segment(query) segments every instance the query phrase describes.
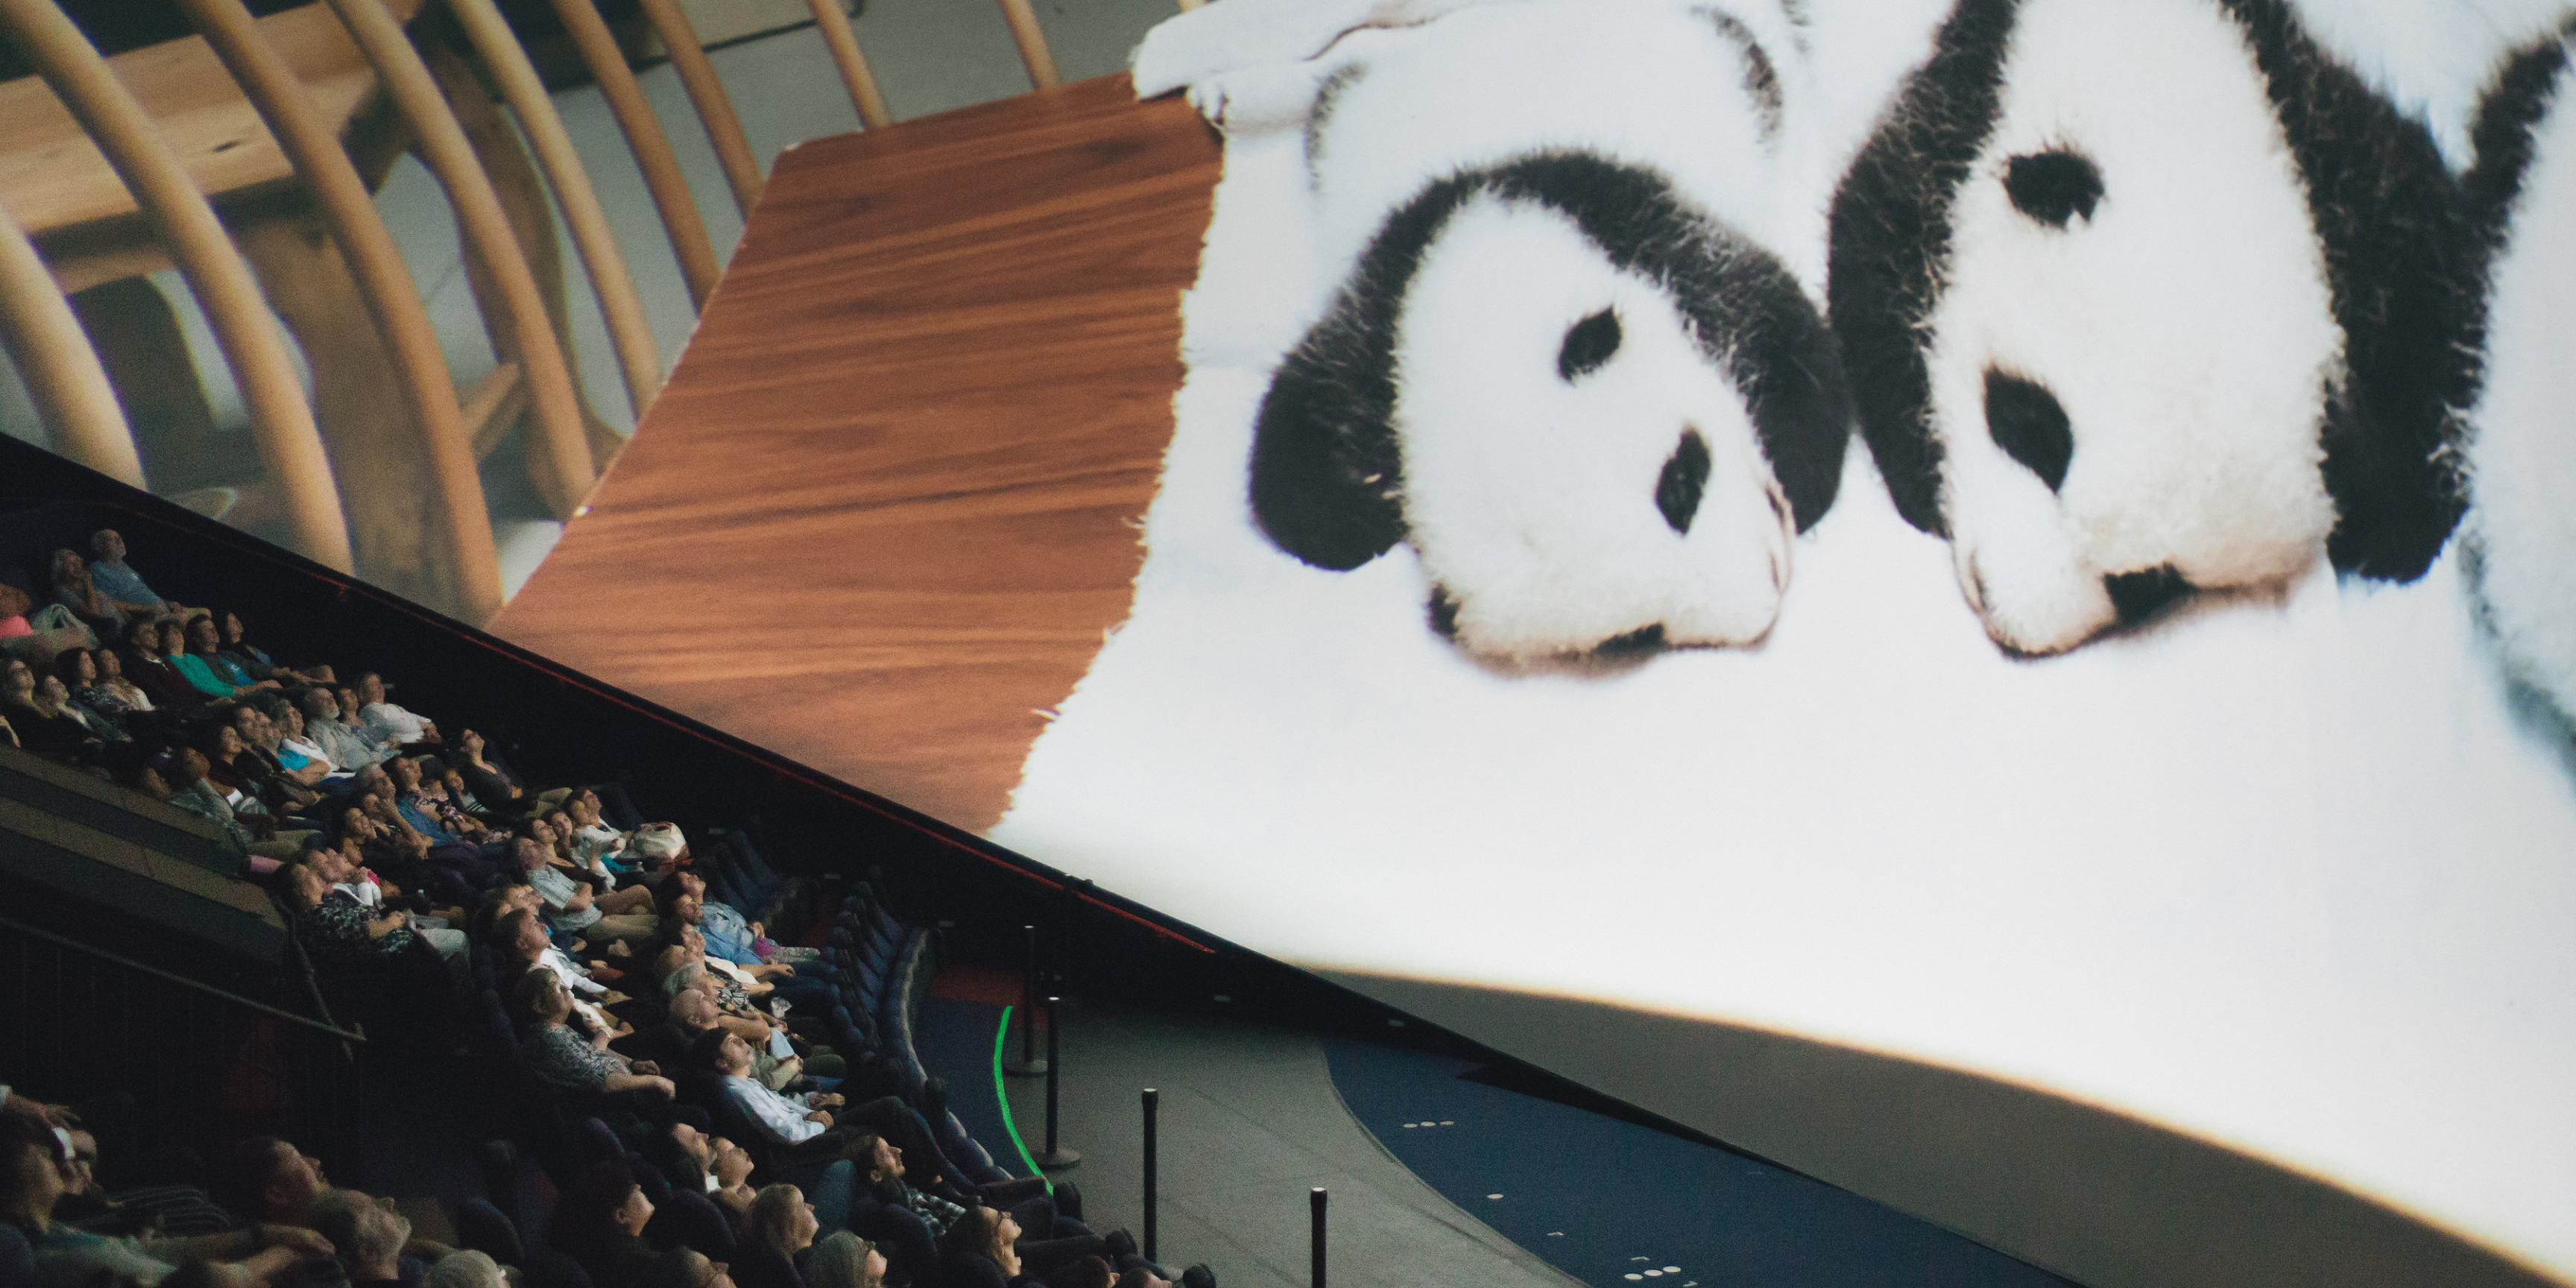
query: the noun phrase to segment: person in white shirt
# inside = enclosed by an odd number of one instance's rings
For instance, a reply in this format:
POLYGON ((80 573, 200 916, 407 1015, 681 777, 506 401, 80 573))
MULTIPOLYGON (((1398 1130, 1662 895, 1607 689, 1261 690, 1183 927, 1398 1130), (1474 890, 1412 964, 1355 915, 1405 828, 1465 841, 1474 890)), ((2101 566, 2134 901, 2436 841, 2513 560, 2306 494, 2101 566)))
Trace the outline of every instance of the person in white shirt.
POLYGON ((438 744, 441 739, 435 723, 387 700, 385 687, 380 673, 368 672, 360 676, 356 692, 361 704, 359 715, 366 735, 384 745, 397 748, 421 744, 438 744))
POLYGON ((818 1151, 837 1154, 841 1143, 837 1135, 827 1142, 822 1139, 834 1123, 829 1110, 845 1103, 840 1094, 815 1092, 794 1096, 784 1095, 765 1086, 754 1076, 752 1051, 739 1035, 720 1030, 704 1034, 692 1048, 692 1055, 702 1069, 723 1076, 725 1093, 762 1135, 778 1145, 797 1146, 815 1143, 818 1151))
POLYGON ((620 1037, 633 1030, 605 1013, 603 1009, 632 1000, 590 977, 579 965, 553 946, 533 912, 520 908, 495 920, 495 939, 509 946, 510 955, 526 966, 545 968, 560 978, 570 992, 574 1007, 599 1029, 620 1037))

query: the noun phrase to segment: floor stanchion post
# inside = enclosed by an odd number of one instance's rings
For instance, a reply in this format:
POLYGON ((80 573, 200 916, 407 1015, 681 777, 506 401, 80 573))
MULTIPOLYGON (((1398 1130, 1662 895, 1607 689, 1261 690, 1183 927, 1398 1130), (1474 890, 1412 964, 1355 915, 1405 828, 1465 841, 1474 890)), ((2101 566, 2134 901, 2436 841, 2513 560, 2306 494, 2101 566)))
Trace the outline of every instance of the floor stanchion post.
POLYGON ((1157 1126, 1158 1092, 1153 1088, 1145 1088, 1142 1093, 1143 1158, 1142 1179, 1142 1232, 1141 1251, 1147 1261, 1157 1260, 1156 1215, 1157 1183, 1157 1126))
POLYGON ((1047 1030, 1047 1055, 1043 1067, 1046 1079, 1045 1110, 1045 1152, 1036 1160, 1042 1170, 1053 1171, 1071 1167, 1079 1163, 1081 1156, 1078 1152, 1061 1148, 1058 1138, 1059 1029, 1058 997, 1050 996, 1045 999, 1045 1018, 1047 1030))
POLYGON ((1048 1064, 1037 1056, 1036 1039, 1040 991, 1037 926, 1028 923, 1024 926, 1025 944, 1025 968, 1021 1006, 1022 1035, 1020 1060, 1005 1067, 1005 1071, 1014 1076, 1036 1076, 1047 1072, 1048 1064))
POLYGON ((1327 1190, 1323 1187, 1314 1187, 1310 1193, 1311 1213, 1311 1288, 1326 1288, 1326 1226, 1327 1190))

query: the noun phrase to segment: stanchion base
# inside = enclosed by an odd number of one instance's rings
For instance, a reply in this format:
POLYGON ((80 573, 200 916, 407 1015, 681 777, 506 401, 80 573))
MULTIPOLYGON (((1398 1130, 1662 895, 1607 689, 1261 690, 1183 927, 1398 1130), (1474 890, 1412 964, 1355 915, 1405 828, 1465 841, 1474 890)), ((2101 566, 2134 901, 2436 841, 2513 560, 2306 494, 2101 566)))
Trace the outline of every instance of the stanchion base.
POLYGON ((1034 1160, 1042 1171, 1052 1171, 1072 1168, 1080 1163, 1082 1156, 1079 1152, 1060 1148, 1049 1152, 1037 1154, 1034 1160))
POLYGON ((1042 1077, 1048 1072, 1049 1064, 1044 1058, 1031 1061, 1016 1061, 1008 1063, 1004 1066, 1004 1072, 1010 1076, 1021 1077, 1042 1077))

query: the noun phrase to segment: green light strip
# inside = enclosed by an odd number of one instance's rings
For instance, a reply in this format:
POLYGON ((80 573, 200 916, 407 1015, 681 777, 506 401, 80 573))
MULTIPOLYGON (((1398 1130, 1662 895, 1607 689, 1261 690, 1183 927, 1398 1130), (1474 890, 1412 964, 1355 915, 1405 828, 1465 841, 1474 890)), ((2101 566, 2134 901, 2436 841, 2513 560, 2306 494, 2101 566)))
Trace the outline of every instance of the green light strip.
MULTIPOLYGON (((992 1064, 995 1092, 1000 1105, 1002 1122, 1029 1174, 1044 1179, 1044 1174, 1030 1154, 1016 1129, 1005 1084, 1003 1054, 1012 1008, 1005 1004, 997 1027, 992 1064)), ((1047 1190, 1052 1193, 1052 1180, 1046 1180, 1047 1190)))

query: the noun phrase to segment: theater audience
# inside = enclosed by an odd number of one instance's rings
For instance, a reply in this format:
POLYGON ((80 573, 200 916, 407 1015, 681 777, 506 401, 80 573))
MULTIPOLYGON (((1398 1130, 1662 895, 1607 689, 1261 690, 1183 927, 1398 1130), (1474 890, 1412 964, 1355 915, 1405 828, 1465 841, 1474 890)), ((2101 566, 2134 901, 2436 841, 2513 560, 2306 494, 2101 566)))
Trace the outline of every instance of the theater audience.
POLYGON ((134 1235, 103 1235, 57 1222, 54 1209, 73 1185, 77 1172, 71 1133, 40 1113, 0 1113, 0 1221, 17 1228, 33 1252, 35 1283, 43 1288, 97 1283, 162 1282, 187 1264, 212 1261, 236 1264, 244 1282, 263 1283, 297 1261, 332 1252, 326 1242, 308 1231, 263 1223, 238 1232, 175 1238, 134 1235))
MULTIPOLYGON (((132 653, 78 647, 0 675, 0 740, 21 739, 214 820, 270 869, 293 936, 324 974, 383 972, 395 986, 394 1005, 366 1000, 371 1060, 457 1050, 452 1042, 414 1048, 392 1042, 414 1028, 446 1033, 457 1000, 494 987, 520 1026, 508 1055, 567 1096, 624 1095, 595 1109, 681 1188, 706 1196, 736 1229, 735 1275, 692 1252, 657 1255, 642 1240, 658 1191, 615 1162, 591 1169, 556 1204, 549 1230, 604 1288, 661 1283, 882 1288, 886 1279, 931 1288, 966 1274, 977 1284, 1104 1288, 1120 1264, 1134 1288, 1157 1288, 1166 1272, 1133 1262, 1133 1240, 1091 1234, 1068 1185, 1061 1211, 1036 1181, 975 1185, 949 1163, 915 1101, 944 1116, 942 1094, 875 1044, 874 1000, 843 967, 798 969, 824 954, 776 942, 743 908, 709 900, 700 869, 740 882, 725 844, 693 871, 686 836, 635 807, 616 787, 551 786, 500 761, 480 734, 391 702, 385 676, 342 663, 358 680, 342 689, 327 665, 286 666, 249 641, 240 615, 179 608, 144 585, 114 532, 99 532, 99 561, 55 552, 49 610, 125 636, 132 653), (755 1150, 804 1183, 753 1188, 755 1150), (706 1134, 707 1108, 739 1114, 741 1139, 706 1134), (978 1259, 943 1268, 933 1241, 944 1232, 978 1259), (808 1038, 834 1032, 851 1059, 790 1034, 785 1001, 808 1038), (956 1227, 971 1212, 988 1224, 971 1238, 956 1227)), ((351 1284, 415 1282, 493 1288, 502 1268, 484 1254, 456 1254, 430 1272, 398 1256, 410 1229, 387 1205, 327 1186, 312 1159, 269 1139, 254 1163, 228 1162, 227 1186, 253 1221, 321 1227, 261 1265, 215 1265, 169 1239, 120 1249, 149 1278, 259 1283, 301 1256, 299 1288, 332 1251, 351 1284)), ((95 1181, 96 1138, 70 1129, 50 1150, 64 1179, 44 1219, 92 1238, 171 1219, 203 1228, 229 1219, 201 1192, 179 1186, 105 1194, 95 1181)), ((258 1250, 245 1240, 213 1246, 232 1258, 258 1250)), ((804 892, 778 906, 812 907, 804 892)))

